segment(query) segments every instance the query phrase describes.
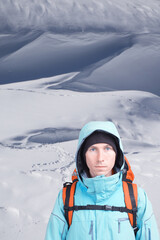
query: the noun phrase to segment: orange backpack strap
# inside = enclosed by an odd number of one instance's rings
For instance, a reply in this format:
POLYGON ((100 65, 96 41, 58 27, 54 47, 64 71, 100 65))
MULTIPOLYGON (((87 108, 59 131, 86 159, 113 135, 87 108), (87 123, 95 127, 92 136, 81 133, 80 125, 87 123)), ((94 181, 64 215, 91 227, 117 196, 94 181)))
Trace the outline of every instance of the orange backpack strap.
POLYGON ((134 175, 131 169, 131 167, 126 157, 125 158, 125 165, 124 169, 125 169, 123 176, 123 186, 124 196, 125 204, 127 209, 132 210, 132 213, 128 213, 128 216, 131 224, 134 230, 135 236, 138 230, 137 225, 137 210, 138 198, 138 194, 137 185, 131 182, 134 180, 134 175))
POLYGON ((75 210, 69 210, 71 211, 67 210, 70 208, 68 207, 74 207, 74 196, 76 188, 76 185, 78 181, 78 175, 76 169, 74 169, 72 176, 72 182, 68 182, 64 184, 63 189, 62 195, 64 207, 64 211, 65 217, 67 221, 68 225, 68 229, 69 228, 72 222, 73 212, 75 210))
POLYGON ((66 218, 68 224, 68 228, 69 228, 72 222, 73 213, 73 209, 72 211, 68 211, 68 207, 74 207, 74 197, 77 181, 78 183, 78 180, 71 183, 65 183, 63 189, 62 195, 64 207, 65 218, 66 218))
POLYGON ((123 182, 123 188, 124 194, 125 204, 127 208, 133 211, 133 213, 128 213, 129 219, 131 224, 134 229, 136 228, 137 224, 136 218, 137 210, 137 195, 138 197, 137 190, 137 185, 132 183, 128 183, 124 181, 123 182))

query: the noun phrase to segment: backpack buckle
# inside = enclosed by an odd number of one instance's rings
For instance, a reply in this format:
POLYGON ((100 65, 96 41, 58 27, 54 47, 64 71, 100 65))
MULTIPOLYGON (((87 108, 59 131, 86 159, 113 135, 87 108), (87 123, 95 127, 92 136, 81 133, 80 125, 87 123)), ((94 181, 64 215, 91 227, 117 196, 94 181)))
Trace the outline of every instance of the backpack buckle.
POLYGON ((66 182, 63 184, 63 188, 64 187, 68 186, 72 184, 71 182, 66 182))
POLYGON ((132 209, 133 212, 137 212, 138 211, 137 208, 138 207, 132 209))
POLYGON ((108 211, 106 210, 112 210, 112 206, 106 205, 104 205, 104 210, 108 211))
POLYGON ((136 236, 136 235, 138 231, 139 230, 137 226, 133 228, 135 236, 136 236))

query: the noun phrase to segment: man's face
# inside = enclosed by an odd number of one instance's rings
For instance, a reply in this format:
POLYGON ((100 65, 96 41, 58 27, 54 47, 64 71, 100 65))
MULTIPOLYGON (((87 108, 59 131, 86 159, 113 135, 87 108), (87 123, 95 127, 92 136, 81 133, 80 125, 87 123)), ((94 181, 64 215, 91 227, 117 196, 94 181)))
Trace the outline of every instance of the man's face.
POLYGON ((99 144, 95 144, 89 147, 85 154, 86 158, 86 163, 89 169, 90 175, 91 177, 95 177, 100 175, 111 176, 112 174, 112 170, 115 164, 116 156, 116 155, 113 149, 109 144, 103 143, 97 143, 99 144))

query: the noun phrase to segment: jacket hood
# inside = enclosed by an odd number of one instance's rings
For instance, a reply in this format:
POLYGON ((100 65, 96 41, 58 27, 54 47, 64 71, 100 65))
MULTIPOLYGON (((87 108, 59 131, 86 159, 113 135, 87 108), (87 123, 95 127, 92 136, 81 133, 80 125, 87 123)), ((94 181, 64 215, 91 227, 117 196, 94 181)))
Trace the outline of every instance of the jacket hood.
POLYGON ((87 123, 81 130, 79 134, 79 138, 76 156, 76 166, 78 174, 81 179, 82 175, 86 173, 86 167, 87 167, 84 163, 84 161, 81 153, 83 152, 81 150, 86 139, 88 137, 94 132, 97 131, 101 131, 106 133, 110 135, 114 138, 118 152, 115 165, 115 169, 113 169, 117 172, 120 171, 123 167, 124 163, 123 148, 121 140, 117 129, 113 122, 107 121, 94 121, 87 123))

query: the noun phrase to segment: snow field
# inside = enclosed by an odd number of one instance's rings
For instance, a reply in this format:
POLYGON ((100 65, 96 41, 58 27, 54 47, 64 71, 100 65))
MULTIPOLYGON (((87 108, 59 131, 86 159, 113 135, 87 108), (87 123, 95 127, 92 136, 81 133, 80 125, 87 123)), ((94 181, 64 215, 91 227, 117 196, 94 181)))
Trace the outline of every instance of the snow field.
MULTIPOLYGON (((1 196, 0 205, 0 211, 1 215, 4 220, 1 224, 0 228, 2 238, 6 240, 10 238, 15 239, 43 239, 45 232, 48 219, 58 193, 62 186, 63 182, 70 181, 70 177, 75 167, 74 158, 77 143, 78 133, 82 126, 87 122, 91 120, 111 120, 116 124, 120 133, 124 147, 125 154, 130 161, 136 177, 136 181, 140 186, 146 190, 149 197, 152 202, 158 225, 160 212, 158 206, 160 198, 159 193, 157 193, 157 182, 159 182, 159 167, 160 145, 159 136, 160 132, 159 123, 160 118, 159 111, 159 97, 150 93, 137 91, 126 91, 91 93, 74 92, 65 90, 53 90, 46 88, 46 79, 39 79, 41 80, 20 83, 16 83, 1 86, 0 91, 1 114, 0 125, 1 134, 0 141, 0 192, 1 196)), ((60 77, 51 78, 53 82, 60 81, 60 77)), ((70 77, 62 75, 62 79, 70 77)))

